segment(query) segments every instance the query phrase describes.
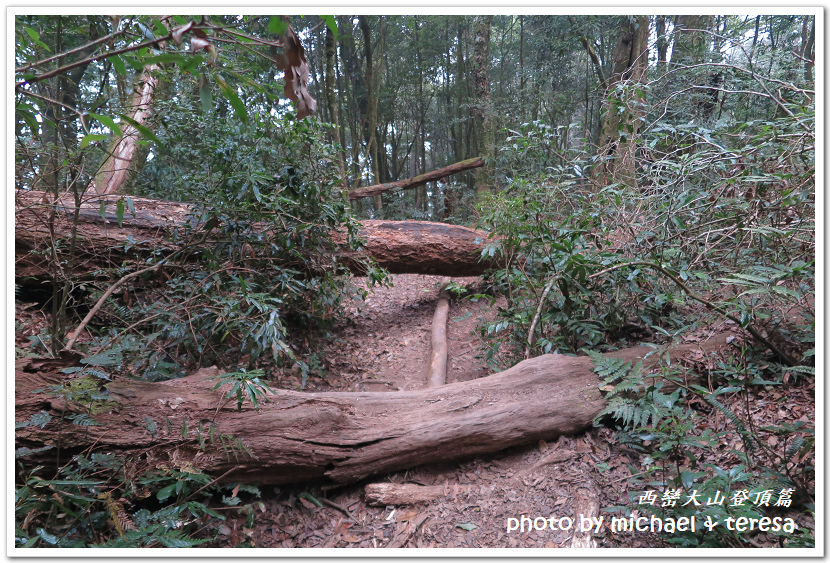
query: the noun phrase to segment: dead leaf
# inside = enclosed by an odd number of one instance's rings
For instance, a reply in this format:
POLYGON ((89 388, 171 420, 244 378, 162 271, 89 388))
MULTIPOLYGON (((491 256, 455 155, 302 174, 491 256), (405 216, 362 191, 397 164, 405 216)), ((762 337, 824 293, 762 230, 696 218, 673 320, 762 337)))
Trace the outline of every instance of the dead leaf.
POLYGON ((415 519, 419 513, 417 510, 407 510, 399 513, 397 519, 399 521, 411 521, 415 519))
POLYGON ((203 50, 208 51, 211 45, 209 41, 205 39, 198 37, 192 37, 190 42, 191 46, 191 52, 198 52, 199 50, 203 50))
POLYGON ((186 24, 177 28, 172 31, 172 36, 174 41, 178 44, 182 44, 183 35, 192 28, 193 22, 191 21, 186 24))
POLYGON ((282 37, 283 53, 277 58, 278 64, 278 69, 284 72, 285 88, 284 87, 285 96, 297 104, 297 119, 302 119, 315 112, 317 103, 315 99, 308 93, 309 69, 301 42, 292 27, 288 25, 282 37))

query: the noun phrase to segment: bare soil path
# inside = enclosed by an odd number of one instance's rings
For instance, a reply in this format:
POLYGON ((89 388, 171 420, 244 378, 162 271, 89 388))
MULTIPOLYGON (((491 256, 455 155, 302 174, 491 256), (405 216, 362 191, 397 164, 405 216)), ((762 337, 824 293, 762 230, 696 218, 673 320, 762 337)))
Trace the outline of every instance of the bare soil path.
MULTIPOLYGON (((575 531, 507 532, 507 518, 574 516, 581 490, 601 495, 604 506, 625 502, 622 488, 601 490, 601 483, 628 475, 626 453, 611 451, 603 429, 578 437, 563 437, 551 444, 541 442, 534 447, 514 448, 487 459, 473 459, 460 463, 416 468, 331 491, 297 487, 267 487, 264 513, 257 515, 255 529, 235 530, 228 538, 246 539, 258 547, 569 547, 575 531), (446 497, 410 506, 368 506, 363 487, 370 482, 443 486, 446 497), (299 495, 305 492, 333 502, 351 512, 351 520, 332 506, 318 507, 299 495)), ((393 391, 425 387, 430 353, 430 334, 440 276, 394 275, 392 288, 378 288, 359 306, 349 305, 345 319, 332 329, 333 339, 326 344, 320 361, 328 374, 325 379, 314 377, 308 380, 307 390, 393 391)), ((495 309, 484 301, 452 300, 448 323, 448 383, 478 378, 492 373, 483 360, 485 345, 476 331, 481 319, 494 319, 495 309)), ((298 384, 298 374, 279 381, 279 387, 292 388, 298 384)), ((653 546, 654 538, 641 537, 627 545, 653 546)), ((452 278, 459 286, 475 282, 476 278, 452 278)), ((607 540, 605 546, 620 545, 607 540)))
MULTIPOLYGON (((600 548, 671 547, 660 538, 648 533, 614 533, 610 528, 611 513, 599 512, 606 517, 596 534, 578 534, 579 516, 588 502, 600 507, 623 506, 636 509, 630 499, 631 467, 639 467, 639 454, 614 443, 610 429, 596 429, 578 436, 562 436, 555 442, 512 448, 494 455, 449 464, 418 467, 328 491, 312 487, 266 487, 263 491, 264 511, 257 513, 254 529, 245 528, 243 518, 228 521, 228 546, 244 542, 257 547, 418 548, 556 548, 571 547, 576 535, 600 548), (389 483, 442 487, 445 496, 411 505, 370 506, 363 491, 368 483, 389 483), (535 520, 569 518, 575 523, 571 530, 540 530, 508 531, 508 519, 524 516, 535 520), (307 494, 325 501, 320 507, 303 497, 307 494)), ((348 308, 346 318, 333 328, 333 340, 325 345, 321 361, 329 376, 309 379, 309 390, 395 391, 425 387, 430 353, 430 334, 440 277, 418 275, 394 275, 394 287, 376 289, 364 303, 348 308)), ((486 348, 476 329, 481 319, 493 319, 497 308, 483 301, 452 300, 448 324, 448 383, 482 377, 491 373, 482 358, 486 348)), ((790 389, 784 398, 778 390, 760 391, 776 403, 786 400, 792 416, 806 421, 814 410, 814 384, 806 383, 790 389)), ((711 413, 711 426, 722 431, 730 424, 722 415, 711 413)), ((772 423, 776 412, 774 408, 757 421, 772 423)), ((299 383, 292 375, 279 386, 291 388, 299 383)), ((476 278, 453 278, 460 286, 475 282, 476 278)), ((707 338, 710 333, 689 338, 707 338)), ((811 525, 807 518, 800 525, 811 525)))

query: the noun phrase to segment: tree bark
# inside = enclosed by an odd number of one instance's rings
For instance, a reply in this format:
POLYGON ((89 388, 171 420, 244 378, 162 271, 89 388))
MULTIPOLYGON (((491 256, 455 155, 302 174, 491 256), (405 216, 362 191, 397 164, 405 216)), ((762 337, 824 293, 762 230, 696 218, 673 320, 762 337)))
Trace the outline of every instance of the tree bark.
MULTIPOLYGON (((474 120, 477 143, 477 152, 485 158, 492 158, 494 154, 494 143, 495 135, 493 123, 493 115, 489 79, 489 68, 490 60, 489 53, 490 33, 493 15, 475 17, 474 42, 474 72, 475 94, 474 120)), ((475 182, 476 193, 480 195, 490 191, 492 183, 492 171, 489 166, 476 171, 475 182)))
POLYGON ((803 59, 803 69, 804 81, 808 84, 813 83, 813 75, 812 71, 815 63, 815 18, 811 16, 806 16, 803 26, 804 27, 802 39, 803 42, 801 50, 801 55, 803 59), (809 33, 807 31, 809 25, 809 33))
MULTIPOLYGON (((135 457, 152 450, 155 459, 175 458, 229 481, 279 484, 317 480, 329 485, 351 483, 370 476, 427 464, 461 459, 584 431, 606 404, 599 390, 600 383, 589 357, 546 355, 524 361, 500 373, 470 381, 406 392, 308 393, 278 390, 255 411, 247 401, 238 412, 235 400, 226 399, 227 388, 214 390, 218 368, 205 368, 188 377, 156 383, 120 379, 106 385, 107 402, 99 404, 98 414, 89 414, 87 408, 42 391, 60 380, 60 372, 26 371, 26 359, 16 365, 15 422, 24 422, 42 411, 53 417, 45 426, 31 425, 16 429, 17 445, 32 448, 52 445, 71 452, 95 447, 135 457), (66 414, 87 413, 98 425, 82 426, 62 422, 66 414)), ((614 352, 607 355, 649 365, 657 361, 652 347, 641 347, 614 352)), ((686 352, 701 349, 696 344, 673 348, 671 356, 675 362, 686 352)), ((723 343, 723 339, 707 343, 708 350, 723 343)))
POLYGON ((453 174, 484 166, 484 159, 480 157, 465 160, 421 175, 391 183, 373 185, 355 189, 349 192, 348 197, 353 200, 358 198, 378 195, 378 194, 396 189, 409 189, 424 185, 429 182, 437 180, 453 174))
MULTIPOLYGON (((358 259, 363 255, 370 256, 392 273, 414 273, 451 276, 475 276, 495 265, 495 260, 481 260, 481 253, 490 236, 487 232, 455 225, 417 221, 395 221, 365 220, 358 235, 366 241, 364 249, 358 252, 349 249, 345 243, 345 234, 335 233, 344 265, 357 275, 365 273, 358 259)), ((136 217, 126 212, 119 228, 114 209, 119 197, 88 196, 81 205, 77 230, 79 240, 72 273, 76 276, 89 276, 99 269, 134 264, 138 269, 146 266, 145 261, 156 252, 166 255, 177 250, 166 238, 174 229, 183 227, 191 211, 191 205, 132 196, 136 217), (106 200, 106 220, 100 216, 100 199, 106 200)), ((52 238, 68 238, 71 233, 74 201, 70 194, 57 203, 58 212, 52 234, 47 221, 50 205, 43 203, 44 192, 20 192, 16 198, 15 249, 16 253, 15 276, 19 283, 40 283, 53 279, 49 258, 43 251, 50 248, 52 238)))
MULTIPOLYGON (((379 483, 367 484, 364 490, 367 504, 374 506, 401 505, 408 505, 426 502, 447 496, 452 492, 453 488, 445 485, 426 486, 413 484, 379 483)), ((463 491, 468 488, 461 485, 458 490, 463 491)))
MULTIPOLYGON (((675 35, 672 58, 672 66, 677 68, 689 65, 695 65, 710 61, 710 55, 719 56, 719 50, 710 48, 713 42, 712 32, 715 25, 715 17, 711 15, 686 15, 678 15, 675 30, 675 35)), ((717 104, 720 91, 719 87, 722 80, 722 74, 713 70, 705 81, 712 85, 711 89, 694 94, 692 98, 695 102, 693 111, 695 116, 705 120, 710 119, 717 104)), ((696 77, 691 80, 700 83, 700 77, 696 77)))
POLYGON ((668 65, 667 59, 668 47, 668 40, 666 34, 666 15, 657 15, 655 21, 655 28, 657 39, 656 43, 657 53, 657 61, 656 68, 658 76, 663 74, 665 72, 668 65))
MULTIPOLYGON (((371 159, 372 174, 375 182, 380 182, 379 174, 378 151, 376 134, 377 120, 377 103, 372 43, 371 33, 366 15, 360 15, 358 18, 364 41, 365 74, 368 102, 365 125, 367 136, 367 157, 371 159)), ((378 210, 382 208, 382 198, 379 194, 374 198, 375 208, 378 210)))
POLYGON ((600 139, 603 145, 600 153, 602 157, 594 172, 594 176, 601 188, 612 183, 620 183, 636 187, 636 157, 637 139, 644 114, 644 100, 639 87, 644 83, 648 64, 649 16, 638 16, 635 22, 631 22, 626 19, 620 28, 617 43, 614 50, 613 72, 608 82, 608 88, 600 139))
MULTIPOLYGON (((109 194, 122 193, 122 189, 129 180, 130 173, 138 164, 134 162, 138 153, 138 142, 140 138, 140 132, 132 125, 122 120, 120 125, 122 135, 113 139, 107 152, 107 156, 102 163, 91 185, 100 194, 109 194)), ((159 65, 154 63, 145 66, 140 74, 135 80, 135 86, 131 104, 131 111, 130 118, 140 125, 144 126, 150 116, 155 96, 159 83, 159 79, 156 75, 160 69, 159 65)), ((160 16, 160 21, 165 22, 169 16, 160 16)))
POLYGON ((433 319, 431 345, 431 359, 426 383, 430 387, 440 387, 446 383, 446 376, 448 355, 447 338, 447 321, 449 310, 449 303, 450 295, 446 288, 450 281, 448 277, 442 281, 439 291, 439 297, 433 319))
MULTIPOLYGON (((99 171, 91 185, 99 194, 111 194, 118 193, 126 181, 138 149, 139 131, 131 124, 123 122, 119 125, 122 129, 122 137, 116 137, 109 147, 107 156, 101 166, 99 171)), ((137 86, 131 105, 133 109, 131 117, 136 123, 143 125, 149 117, 153 101, 153 95, 160 80, 153 74, 161 68, 156 64, 146 65, 137 81, 137 86)))
MULTIPOLYGON (((339 93, 335 91, 335 60, 337 56, 336 42, 332 31, 327 26, 325 34, 325 89, 331 122, 335 125, 334 129, 330 131, 330 139, 332 143, 336 143, 340 142, 342 130, 342 124, 340 119, 339 104, 337 97, 339 93)), ((345 167, 345 158, 342 148, 338 152, 338 162, 341 182, 345 189, 347 186, 345 167)))

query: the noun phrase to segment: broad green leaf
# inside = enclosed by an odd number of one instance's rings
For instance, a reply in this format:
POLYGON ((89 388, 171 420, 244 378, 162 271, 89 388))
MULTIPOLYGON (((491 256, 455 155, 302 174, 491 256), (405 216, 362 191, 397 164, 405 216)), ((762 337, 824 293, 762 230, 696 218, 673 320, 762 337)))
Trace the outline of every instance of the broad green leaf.
POLYGON ((58 537, 45 531, 43 528, 38 528, 36 531, 39 537, 49 544, 52 545, 56 545, 60 539, 58 537))
POLYGON ((39 131, 40 125, 37 121, 32 112, 27 109, 23 109, 27 106, 20 104, 16 107, 16 111, 29 127, 31 131, 35 134, 39 131))
POLYGON ((117 222, 120 229, 122 226, 125 208, 123 199, 119 199, 116 203, 116 214, 117 222))
POLYGON ((30 27, 24 27, 25 31, 29 36, 35 43, 43 48, 48 52, 52 52, 47 45, 39 39, 39 35, 37 31, 30 27))
POLYGON ((152 20, 154 31, 156 36, 161 37, 168 35, 169 31, 163 23, 157 19, 152 20))
POLYGON ((91 116, 109 128, 115 135, 119 136, 123 136, 122 132, 119 126, 115 123, 113 119, 108 116, 94 113, 90 113, 91 116))
POLYGON ((334 39, 337 40, 338 38, 338 32, 336 22, 334 16, 330 15, 323 15, 325 16, 320 16, 326 24, 328 28, 332 33, 334 35, 334 39))
POLYGON ((80 144, 80 149, 83 149, 92 142, 101 140, 105 140, 109 138, 109 136, 104 134, 91 134, 84 136, 80 144))
POLYGON ((144 65, 143 60, 140 60, 134 56, 125 54, 120 56, 122 60, 128 64, 137 72, 142 72, 144 65))
POLYGON ((247 124, 248 116, 246 107, 234 89, 225 82, 222 78, 217 76, 215 79, 222 93, 226 96, 233 108, 235 113, 243 124, 247 124))
POLYGON ((732 274, 736 277, 742 279, 764 284, 770 283, 769 279, 764 277, 755 275, 741 273, 732 274))
MULTIPOLYGON (((82 359, 80 363, 91 366, 111 366, 120 364, 122 360, 120 353, 116 350, 108 350, 92 356, 91 356, 82 359)), ((104 201, 102 201, 102 208, 103 210, 104 201)))
POLYGON ((176 484, 173 484, 165 487, 158 491, 156 495, 157 499, 162 502, 166 500, 172 496, 175 492, 176 484))
POLYGON ((120 113, 120 118, 128 123, 134 127, 146 138, 151 140, 161 147, 163 144, 154 134, 151 130, 144 126, 136 122, 135 120, 128 116, 120 113))
POLYGON ((190 540, 177 537, 171 537, 161 535, 163 536, 158 536, 158 540, 166 547, 171 548, 189 548, 202 542, 199 540, 190 540))
POLYGON ((184 62, 179 66, 183 71, 190 72, 196 67, 200 64, 205 61, 204 57, 200 55, 193 55, 186 58, 184 62))
POLYGON ((125 196, 124 199, 128 209, 134 218, 136 215, 136 213, 133 200, 130 196, 125 196))
POLYGON ((281 35, 284 33, 288 25, 281 16, 271 16, 269 23, 269 30, 272 34, 281 35))
POLYGON ((475 530, 478 526, 477 524, 471 523, 461 523, 456 526, 456 527, 469 531, 475 530))
POLYGON ((126 74, 126 68, 124 62, 120 56, 116 55, 108 58, 112 63, 113 66, 118 74, 125 76, 126 74))
POLYGON ((160 63, 162 64, 171 63, 175 63, 181 67, 186 61, 185 57, 181 54, 177 53, 164 53, 157 55, 146 58, 142 61, 144 65, 160 63))
POLYGON ((199 91, 199 95, 203 112, 207 114, 213 109, 213 99, 211 90, 209 82, 205 79, 200 81, 201 83, 199 91))
POLYGON ((136 22, 139 28, 147 40, 152 41, 156 39, 156 38, 152 31, 146 26, 140 22, 136 22))

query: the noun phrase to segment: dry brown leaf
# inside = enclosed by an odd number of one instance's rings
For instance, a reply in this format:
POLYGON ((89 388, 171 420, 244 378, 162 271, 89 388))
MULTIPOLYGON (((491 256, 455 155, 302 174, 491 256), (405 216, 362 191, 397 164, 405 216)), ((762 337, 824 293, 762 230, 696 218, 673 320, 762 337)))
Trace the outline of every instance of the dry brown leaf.
POLYGON ((283 53, 277 58, 278 64, 278 69, 284 72, 285 86, 285 96, 297 104, 297 119, 302 119, 315 112, 317 103, 308 91, 309 69, 305 56, 303 47, 300 40, 291 26, 287 25, 282 37, 283 53))
POLYGON ((191 21, 186 24, 177 28, 172 31, 172 36, 174 41, 178 44, 182 44, 183 35, 192 28, 193 22, 191 21))

